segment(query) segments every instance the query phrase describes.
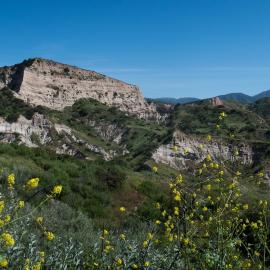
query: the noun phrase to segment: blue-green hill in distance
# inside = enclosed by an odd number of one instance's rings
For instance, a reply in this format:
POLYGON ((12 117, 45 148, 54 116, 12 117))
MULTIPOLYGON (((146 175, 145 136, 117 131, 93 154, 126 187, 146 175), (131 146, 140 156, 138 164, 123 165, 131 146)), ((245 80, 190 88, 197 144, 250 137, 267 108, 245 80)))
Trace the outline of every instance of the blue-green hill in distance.
MULTIPOLYGON (((255 102, 260 99, 267 97, 270 97, 270 90, 268 90, 253 96, 251 96, 241 93, 231 93, 223 95, 219 95, 218 97, 222 100, 229 101, 236 101, 242 103, 251 103, 255 102)), ((200 99, 192 97, 176 98, 164 97, 160 97, 162 98, 157 98, 153 99, 149 98, 148 100, 164 103, 171 104, 183 104, 192 102, 200 100, 200 99)))

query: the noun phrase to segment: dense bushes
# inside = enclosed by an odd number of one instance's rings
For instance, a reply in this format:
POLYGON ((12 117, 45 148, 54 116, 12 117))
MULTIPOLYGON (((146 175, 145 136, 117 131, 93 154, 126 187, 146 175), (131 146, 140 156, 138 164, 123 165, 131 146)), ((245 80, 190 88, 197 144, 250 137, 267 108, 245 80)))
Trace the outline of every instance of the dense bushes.
POLYGON ((104 182, 108 187, 113 189, 118 188, 120 188, 127 177, 125 172, 118 167, 117 166, 113 166, 109 164, 104 165, 104 166, 98 170, 97 169, 96 176, 97 174, 97 179, 104 182))
MULTIPOLYGON (((2 191, 0 205, 0 231, 0 267, 12 269, 24 268, 33 270, 46 269, 81 269, 120 270, 127 269, 156 270, 160 269, 173 270, 199 269, 206 270, 219 270, 268 269, 270 265, 270 253, 269 202, 263 197, 263 193, 253 194, 247 193, 263 185, 264 175, 260 167, 251 177, 237 162, 229 167, 225 163, 215 160, 210 154, 200 163, 195 165, 193 170, 184 171, 185 177, 180 174, 162 182, 157 182, 161 175, 159 168, 154 166, 148 174, 148 180, 139 181, 135 189, 127 186, 129 175, 128 162, 80 161, 70 157, 57 156, 42 150, 32 150, 18 146, 9 145, 0 147, 0 162, 5 167, 11 166, 17 176, 1 174, 2 191), (32 158, 28 168, 18 165, 22 156, 32 158), (94 223, 81 213, 75 210, 75 206, 97 219, 94 223), (62 202, 57 202, 52 198, 53 194, 61 195, 62 202), (53 187, 60 182, 64 185, 63 193, 59 188, 53 187), (36 178, 26 181, 37 173, 40 177, 40 181, 36 178), (129 202, 134 199, 138 200, 136 207, 129 202), (42 189, 38 189, 39 183, 45 184, 42 189), (22 202, 23 198, 28 198, 28 203, 22 202), (11 164, 9 157, 10 152, 13 156, 11 164)), ((223 125, 226 114, 222 112, 218 123, 223 125)), ((173 146, 173 151, 178 152, 177 146, 173 146)), ((207 140, 212 140, 210 135, 207 140)))
POLYGON ((19 116, 20 114, 25 116, 27 119, 31 119, 33 115, 35 112, 39 112, 41 109, 40 107, 34 108, 28 105, 23 101, 14 97, 12 91, 6 88, 0 90, 0 116, 5 118, 9 122, 15 122, 19 116))

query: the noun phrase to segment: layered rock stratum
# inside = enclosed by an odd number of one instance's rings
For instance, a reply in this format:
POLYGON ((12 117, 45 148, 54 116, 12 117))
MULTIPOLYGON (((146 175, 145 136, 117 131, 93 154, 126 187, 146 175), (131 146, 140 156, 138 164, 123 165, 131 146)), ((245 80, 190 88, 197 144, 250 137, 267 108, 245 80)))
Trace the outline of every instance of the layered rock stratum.
POLYGON ((160 116, 156 109, 156 105, 147 103, 137 86, 126 83, 95 72, 59 63, 49 60, 36 58, 34 59, 26 60, 19 64, 7 67, 0 68, 0 88, 7 87, 14 91, 16 97, 21 99, 30 104, 35 106, 40 105, 57 110, 63 110, 65 107, 73 105, 76 100, 83 98, 93 98, 109 106, 114 106, 118 108, 122 111, 137 115, 139 118, 150 119, 160 119, 160 116))
POLYGON ((253 156, 254 154, 252 148, 248 145, 244 143, 240 143, 237 145, 233 145, 223 142, 218 141, 214 141, 209 142, 201 138, 184 134, 182 131, 176 130, 173 135, 173 139, 167 144, 162 145, 158 147, 152 156, 156 163, 161 163, 166 164, 176 169, 187 169, 190 162, 198 163, 202 162, 206 159, 207 155, 211 156, 215 162, 226 161, 234 162, 238 162, 246 166, 250 166, 253 162, 253 156), (176 146, 178 150, 174 150, 174 146, 176 146))

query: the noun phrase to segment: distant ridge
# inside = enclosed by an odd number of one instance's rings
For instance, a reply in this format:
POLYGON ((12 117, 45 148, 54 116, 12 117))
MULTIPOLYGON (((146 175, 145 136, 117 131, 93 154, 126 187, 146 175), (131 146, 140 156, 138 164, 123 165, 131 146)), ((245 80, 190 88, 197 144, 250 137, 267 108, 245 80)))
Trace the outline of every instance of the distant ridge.
POLYGON ((149 98, 146 100, 153 101, 162 103, 173 104, 184 104, 192 102, 198 101, 201 99, 191 97, 177 98, 179 99, 175 98, 166 97, 162 98, 158 98, 154 99, 149 98))
MULTIPOLYGON (((266 90, 256 95, 252 96, 247 95, 243 93, 232 93, 216 96, 219 98, 224 101, 234 101, 242 103, 251 103, 255 102, 260 99, 265 98, 270 98, 270 90, 266 90)), ((184 104, 201 100, 201 99, 196 98, 192 97, 176 98, 164 97, 160 98, 151 99, 149 98, 147 99, 156 102, 171 104, 184 104)))

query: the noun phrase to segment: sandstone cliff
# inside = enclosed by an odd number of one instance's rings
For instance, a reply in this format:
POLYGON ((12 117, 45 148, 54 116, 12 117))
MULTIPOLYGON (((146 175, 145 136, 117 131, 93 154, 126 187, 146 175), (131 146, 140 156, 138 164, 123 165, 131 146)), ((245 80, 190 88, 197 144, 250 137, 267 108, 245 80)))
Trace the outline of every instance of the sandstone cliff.
POLYGON ((153 154, 152 158, 158 163, 163 163, 177 169, 184 169, 188 168, 189 162, 193 162, 197 163, 201 162, 205 159, 208 154, 210 154, 214 161, 229 161, 233 162, 237 161, 244 165, 251 165, 253 161, 253 153, 252 148, 248 145, 241 143, 237 146, 219 142, 217 141, 208 142, 201 138, 198 138, 187 135, 179 131, 175 131, 171 142, 165 145, 161 145, 153 154), (174 146, 177 146, 177 151, 172 150, 174 146), (238 154, 235 155, 236 150, 238 154))
POLYGON ((57 110, 62 110, 67 106, 71 106, 77 100, 83 98, 93 98, 109 106, 114 106, 125 112, 136 114, 138 117, 148 119, 161 119, 154 104, 148 104, 145 100, 137 86, 131 85, 95 72, 82 69, 48 60, 38 59, 27 60, 19 64, 13 66, 0 68, 0 89, 6 86, 15 92, 15 96, 33 105, 42 105, 57 110))

